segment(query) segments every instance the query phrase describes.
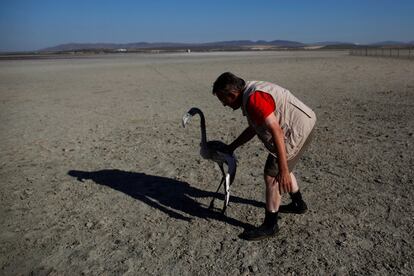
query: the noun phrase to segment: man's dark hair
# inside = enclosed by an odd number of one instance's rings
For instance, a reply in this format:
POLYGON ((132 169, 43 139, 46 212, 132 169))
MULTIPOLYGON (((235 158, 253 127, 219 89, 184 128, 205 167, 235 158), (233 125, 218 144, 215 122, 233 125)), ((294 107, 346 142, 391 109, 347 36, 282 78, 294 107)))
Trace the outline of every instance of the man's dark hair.
POLYGON ((244 89, 245 85, 246 84, 244 80, 236 76, 230 72, 226 72, 222 74, 221 74, 214 83, 213 86, 213 94, 220 93, 224 94, 225 95, 231 92, 236 91, 241 91, 244 89))

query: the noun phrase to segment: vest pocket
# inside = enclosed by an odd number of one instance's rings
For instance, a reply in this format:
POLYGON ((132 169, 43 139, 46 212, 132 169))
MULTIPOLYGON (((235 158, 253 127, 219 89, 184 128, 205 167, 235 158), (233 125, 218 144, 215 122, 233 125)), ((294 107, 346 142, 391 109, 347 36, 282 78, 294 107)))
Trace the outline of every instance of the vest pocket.
POLYGON ((290 129, 289 137, 288 135, 286 138, 285 146, 286 148, 286 152, 288 160, 295 156, 299 149, 299 145, 301 144, 303 138, 303 134, 300 132, 293 129, 290 129))
POLYGON ((289 103, 306 115, 307 117, 312 118, 312 111, 308 107, 303 104, 300 104, 293 101, 289 101, 289 103))

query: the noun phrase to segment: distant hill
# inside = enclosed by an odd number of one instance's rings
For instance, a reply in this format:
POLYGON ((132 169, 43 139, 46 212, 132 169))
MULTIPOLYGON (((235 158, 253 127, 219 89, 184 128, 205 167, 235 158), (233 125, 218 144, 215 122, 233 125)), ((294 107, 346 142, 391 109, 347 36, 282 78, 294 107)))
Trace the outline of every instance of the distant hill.
POLYGON ((386 41, 363 45, 348 42, 330 41, 310 43, 304 43, 295 41, 281 40, 275 40, 271 41, 259 40, 255 41, 249 40, 235 40, 231 41, 220 41, 204 43, 185 43, 163 42, 150 43, 146 42, 122 43, 73 43, 63 44, 39 50, 39 52, 59 52, 82 51, 116 51, 121 49, 125 49, 129 51, 136 50, 150 50, 155 49, 164 50, 173 49, 171 50, 183 49, 206 50, 225 50, 272 49, 302 49, 300 48, 309 49, 346 49, 358 47, 364 47, 368 46, 373 47, 389 47, 393 46, 400 47, 414 45, 414 41, 407 42, 393 41, 386 41))
POLYGON ((105 50, 128 49, 155 49, 178 48, 204 48, 208 49, 217 48, 235 48, 252 47, 256 45, 263 45, 284 48, 293 48, 302 47, 307 45, 299 42, 282 40, 266 41, 237 40, 235 41, 223 41, 203 43, 181 43, 159 42, 155 43, 141 42, 121 44, 113 43, 73 43, 63 44, 39 50, 41 52, 57 52, 66 51, 89 50, 96 50, 100 49, 105 50))
POLYGON ((324 42, 320 42, 310 43, 310 45, 315 46, 322 46, 339 45, 344 45, 355 44, 353 43, 337 41, 322 41, 324 42))
POLYGON ((45 52, 51 52, 68 51, 85 50, 108 49, 106 50, 127 49, 136 49, 157 48, 180 47, 184 47, 190 45, 183 43, 173 43, 165 42, 155 43, 139 42, 134 43, 121 44, 111 43, 73 43, 63 44, 43 49, 38 51, 45 52))
POLYGON ((336 50, 345 49, 350 49, 354 48, 359 47, 359 46, 353 43, 347 43, 341 42, 343 43, 333 43, 323 46, 319 49, 333 49, 331 50, 338 49, 336 50))
POLYGON ((378 42, 370 44, 368 45, 371 46, 403 46, 410 45, 410 42, 406 43, 407 42, 395 41, 381 41, 383 42, 378 42))

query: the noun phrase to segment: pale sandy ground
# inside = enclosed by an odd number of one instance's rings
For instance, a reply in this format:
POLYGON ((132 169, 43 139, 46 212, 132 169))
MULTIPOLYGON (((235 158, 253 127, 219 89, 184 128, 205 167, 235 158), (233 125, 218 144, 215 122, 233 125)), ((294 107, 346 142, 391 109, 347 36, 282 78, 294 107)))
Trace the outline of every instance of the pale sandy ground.
POLYGON ((0 184, 0 274, 5 275, 274 275, 414 275, 413 145, 414 119, 414 62, 409 60, 350 56, 345 52, 269 52, 263 53, 171 54, 151 55, 119 55, 82 59, 0 61, 0 184), (245 78, 273 81, 289 89, 316 111, 318 118, 316 139, 297 168, 297 177, 310 210, 306 215, 281 215, 279 234, 274 238, 257 242, 246 242, 238 237, 245 227, 262 222, 264 191, 262 173, 266 153, 257 138, 238 150, 239 165, 227 218, 206 210, 219 180, 218 167, 198 157, 199 121, 196 117, 185 130, 180 125, 181 116, 193 105, 205 111, 209 138, 229 142, 247 126, 240 110, 234 112, 223 107, 211 93, 212 82, 223 71, 231 71, 245 78))

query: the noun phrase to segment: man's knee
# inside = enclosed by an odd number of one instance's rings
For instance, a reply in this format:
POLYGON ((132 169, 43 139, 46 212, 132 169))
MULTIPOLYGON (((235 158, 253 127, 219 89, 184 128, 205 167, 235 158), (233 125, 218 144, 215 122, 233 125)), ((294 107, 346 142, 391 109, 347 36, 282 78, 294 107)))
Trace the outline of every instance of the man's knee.
POLYGON ((278 185, 278 183, 275 177, 267 174, 264 174, 264 179, 266 186, 267 187, 272 188, 276 188, 278 185))

